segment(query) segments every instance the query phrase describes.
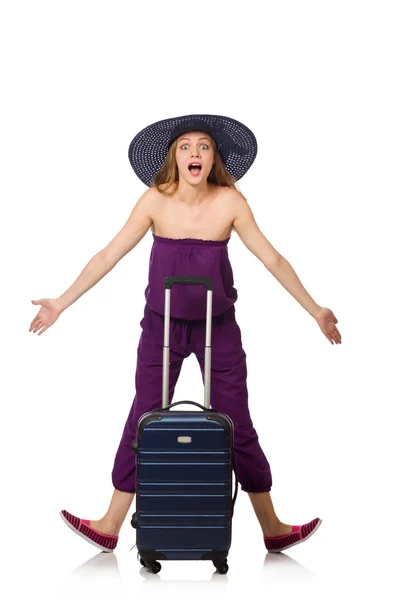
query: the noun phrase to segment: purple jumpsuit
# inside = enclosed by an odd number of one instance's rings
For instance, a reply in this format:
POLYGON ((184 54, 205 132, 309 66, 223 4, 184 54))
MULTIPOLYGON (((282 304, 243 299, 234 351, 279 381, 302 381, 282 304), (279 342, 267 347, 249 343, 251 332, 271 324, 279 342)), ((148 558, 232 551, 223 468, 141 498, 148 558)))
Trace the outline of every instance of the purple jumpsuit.
MULTIPOLYGON (((136 394, 126 422, 121 440, 115 458, 112 474, 112 482, 115 489, 131 493, 135 492, 136 465, 131 446, 136 437, 137 423, 142 414, 162 406, 162 372, 164 329, 164 277, 169 276, 192 276, 211 277, 214 282, 213 299, 210 407, 228 415, 234 424, 234 453, 237 476, 242 490, 246 492, 269 492, 272 485, 272 478, 269 464, 262 450, 250 417, 248 402, 246 356, 242 346, 240 329, 235 319, 235 302, 237 298, 227 247, 230 238, 220 241, 203 240, 193 238, 171 239, 153 235, 153 244, 150 257, 149 280, 145 293, 146 303, 141 324, 142 330, 137 353, 137 365, 135 379, 136 394)), ((169 399, 171 403, 184 358, 192 353, 196 355, 203 377, 205 338, 206 290, 204 286, 191 286, 175 285, 171 293, 170 354, 169 399)), ((202 401, 197 390, 190 399, 202 401)))

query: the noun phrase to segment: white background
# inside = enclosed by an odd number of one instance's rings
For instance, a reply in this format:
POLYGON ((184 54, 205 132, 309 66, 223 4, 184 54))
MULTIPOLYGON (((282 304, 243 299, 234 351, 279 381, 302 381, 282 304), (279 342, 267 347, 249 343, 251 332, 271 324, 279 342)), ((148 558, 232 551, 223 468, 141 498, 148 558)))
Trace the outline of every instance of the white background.
MULTIPOLYGON (((6 597, 86 598, 88 593, 102 598, 218 594, 258 593, 274 597, 370 597, 376 591, 385 599, 395 595, 395 418, 396 310, 395 261, 396 145, 397 123, 395 3, 383 1, 175 1, 15 1, 2 4, 0 17, 1 71, 1 343, 2 585, 11 584, 6 597), (319 516, 324 522, 313 538, 281 555, 266 554, 260 529, 246 493, 239 493, 227 576, 213 575, 212 563, 166 562, 158 576, 145 574, 136 560, 135 535, 126 517, 114 555, 104 555, 69 530, 58 515, 62 508, 84 519, 102 518, 112 494, 110 471, 134 393, 135 362, 146 287, 151 234, 40 337, 27 331, 37 309, 30 300, 60 295, 74 281, 90 258, 107 244, 122 227, 145 187, 133 173, 127 157, 128 144, 137 132, 156 120, 192 113, 224 114, 244 122, 258 138, 257 160, 239 184, 265 237, 288 259, 314 300, 335 312, 343 344, 331 345, 313 319, 233 234, 228 247, 239 297, 236 308, 248 362, 251 415, 273 472, 272 498, 279 518, 289 524, 301 524, 319 516)), ((184 362, 174 399, 202 400, 202 382, 194 355, 184 362)))

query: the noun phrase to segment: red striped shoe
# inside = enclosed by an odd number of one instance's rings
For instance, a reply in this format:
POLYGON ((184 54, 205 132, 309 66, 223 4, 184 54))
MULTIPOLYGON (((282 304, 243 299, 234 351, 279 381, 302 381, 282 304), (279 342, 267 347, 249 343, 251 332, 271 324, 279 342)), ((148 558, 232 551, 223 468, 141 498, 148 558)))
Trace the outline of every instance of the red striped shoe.
POLYGON ((283 551, 304 541, 313 535, 322 523, 321 519, 317 518, 308 523, 300 526, 293 526, 292 532, 285 535, 273 537, 264 537, 265 545, 268 551, 274 553, 283 551))
POLYGON ((90 521, 88 520, 80 519, 72 515, 63 509, 60 514, 66 524, 79 535, 98 548, 105 552, 112 552, 116 547, 118 540, 118 536, 108 535, 97 531, 90 526, 90 521))

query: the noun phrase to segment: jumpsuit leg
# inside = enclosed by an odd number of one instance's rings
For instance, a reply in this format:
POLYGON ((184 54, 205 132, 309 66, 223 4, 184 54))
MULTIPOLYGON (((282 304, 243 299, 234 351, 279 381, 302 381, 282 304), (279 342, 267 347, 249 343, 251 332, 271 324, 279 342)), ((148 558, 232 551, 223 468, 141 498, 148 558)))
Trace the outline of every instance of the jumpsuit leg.
MULTIPOLYGON (((140 417, 145 413, 162 407, 162 378, 163 358, 164 318, 145 307, 145 315, 141 322, 142 330, 137 353, 137 363, 135 379, 136 394, 127 418, 120 443, 115 458, 112 473, 112 482, 115 489, 131 493, 136 493, 136 458, 131 449, 131 444, 135 441, 137 424, 140 417)), ((171 403, 184 358, 191 354, 184 347, 183 342, 186 335, 184 326, 171 320, 170 329, 170 364, 169 391, 169 401, 171 403)))
MULTIPOLYGON (((240 329, 235 319, 235 307, 233 306, 220 315, 213 317, 212 324, 211 383, 211 407, 231 417, 234 427, 234 454, 237 477, 243 491, 257 493, 271 491, 272 479, 270 466, 260 445, 257 433, 253 426, 249 411, 248 402, 246 355, 242 345, 240 329)), ((193 332, 194 342, 193 346, 204 380, 205 323, 196 326, 193 332)))

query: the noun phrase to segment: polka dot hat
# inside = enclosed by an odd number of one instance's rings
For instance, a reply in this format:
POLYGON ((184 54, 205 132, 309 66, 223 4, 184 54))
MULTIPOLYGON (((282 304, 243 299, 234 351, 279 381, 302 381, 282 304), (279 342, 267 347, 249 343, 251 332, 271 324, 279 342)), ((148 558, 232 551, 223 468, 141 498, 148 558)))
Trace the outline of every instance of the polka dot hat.
POLYGON ((154 123, 141 130, 132 140, 129 147, 128 156, 134 172, 144 184, 150 187, 154 178, 163 164, 172 142, 181 135, 190 131, 202 131, 211 135, 216 142, 218 150, 228 172, 237 180, 241 179, 254 162, 257 152, 257 141, 252 131, 239 121, 223 116, 197 114, 165 119, 154 123))

